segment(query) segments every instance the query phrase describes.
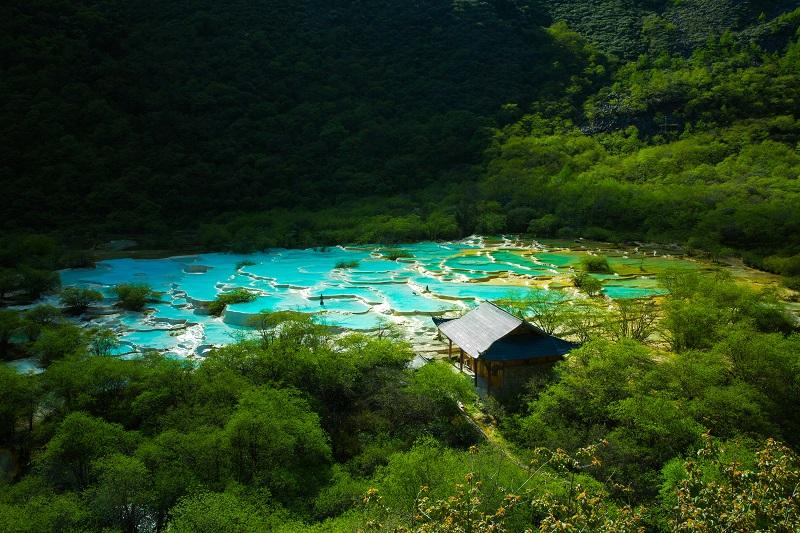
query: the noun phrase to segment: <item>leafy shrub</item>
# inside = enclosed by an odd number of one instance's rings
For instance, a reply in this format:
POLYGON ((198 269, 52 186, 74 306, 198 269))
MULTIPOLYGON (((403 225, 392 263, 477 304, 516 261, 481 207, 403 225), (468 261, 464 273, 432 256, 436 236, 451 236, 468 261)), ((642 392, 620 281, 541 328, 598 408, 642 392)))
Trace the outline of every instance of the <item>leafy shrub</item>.
POLYGON ((257 329, 263 345, 267 346, 276 341, 299 341, 299 344, 312 345, 317 345, 327 331, 327 326, 316 323, 312 314, 289 310, 271 312, 262 312, 248 319, 247 324, 252 327, 257 329))
POLYGON ((677 504, 670 520, 673 530, 707 530, 752 531, 764 528, 771 531, 797 531, 800 526, 800 509, 795 498, 800 479, 800 459, 793 450, 770 438, 756 453, 755 465, 748 467, 724 461, 724 453, 719 444, 706 435, 704 447, 697 452, 698 459, 688 459, 683 463, 684 477, 677 486, 677 504), (716 471, 716 475, 710 476, 705 470, 716 471))
POLYGON ((25 266, 19 269, 20 279, 20 284, 18 288, 23 290, 29 299, 35 299, 48 292, 54 290, 60 286, 60 279, 58 273, 42 269, 32 268, 25 266))
POLYGON ((149 286, 144 284, 121 284, 114 287, 114 291, 119 299, 117 305, 127 310, 134 311, 141 311, 149 300, 155 294, 149 286))
POLYGON ((234 476, 239 482, 257 484, 269 488, 276 499, 285 503, 295 497, 302 497, 314 493, 328 477, 331 452, 328 437, 320 425, 320 418, 298 391, 262 387, 243 394, 235 411, 225 426, 225 434, 231 448, 238 451, 233 456, 231 465, 234 476))
POLYGON ((584 230, 583 234, 586 239, 594 241, 609 241, 613 240, 613 233, 607 229, 601 227, 593 226, 584 230))
POLYGON ((80 314, 86 311, 92 303, 102 301, 103 295, 98 291, 91 289, 76 287, 67 287, 62 292, 60 298, 61 303, 65 306, 68 313, 73 314, 80 314))
POLYGON ((402 258, 409 258, 414 256, 406 250, 398 248, 387 248, 382 251, 382 256, 387 259, 393 261, 402 258))
POLYGON ((264 505, 255 505, 237 494, 228 492, 217 493, 209 492, 201 492, 182 498, 170 514, 169 530, 178 533, 210 533, 220 531, 242 532, 249 531, 263 531, 272 530, 277 525, 287 521, 270 519, 269 513, 265 511, 264 505))
POLYGON ((800 276, 800 254, 789 257, 770 256, 763 259, 762 267, 766 270, 789 277, 800 276))
POLYGON ((784 278, 783 283, 788 288, 796 291, 800 291, 800 276, 794 276, 796 277, 784 278))
POLYGON ((321 518, 335 516, 343 513, 359 504, 369 489, 369 481, 360 479, 354 479, 347 470, 335 465, 331 478, 331 482, 317 496, 314 503, 315 514, 321 518))
POLYGON ((51 305, 39 305, 28 310, 24 314, 24 320, 23 329, 29 341, 35 341, 44 328, 57 325, 61 323, 63 319, 62 314, 60 309, 51 305))
POLYGON ((208 305, 208 310, 211 315, 216 316, 221 316, 227 306, 232 304, 252 302, 257 298, 256 294, 245 289, 240 289, 242 288, 219 294, 213 302, 208 305))
POLYGON ((86 340, 83 329, 69 323, 65 323, 57 326, 44 329, 30 348, 31 353, 37 357, 41 365, 46 367, 55 361, 79 352, 84 348, 86 340))
POLYGON ((56 487, 77 490, 85 488, 95 477, 91 467, 93 461, 110 455, 118 451, 129 451, 133 446, 136 438, 133 434, 127 433, 121 425, 110 423, 82 412, 75 412, 70 414, 61 422, 52 438, 37 458, 36 469, 51 483, 56 487))
POLYGON ((581 267, 585 272, 609 274, 613 272, 606 256, 601 255, 597 256, 584 256, 581 260, 581 267))
POLYGON ((548 214, 541 217, 530 221, 530 222, 526 231, 536 237, 552 237, 556 235, 561 223, 558 217, 552 214, 548 214))
POLYGON ((344 270, 345 269, 351 269, 358 268, 361 262, 353 260, 355 261, 341 261, 336 263, 335 268, 336 269, 344 270))
POLYGON ((573 282, 576 287, 590 296, 594 296, 598 294, 602 291, 602 282, 585 272, 578 272, 573 277, 573 282))
POLYGON ((107 356, 111 355, 112 350, 118 346, 119 342, 116 334, 114 331, 107 328, 95 328, 89 331, 88 344, 88 348, 91 354, 97 356, 107 356))

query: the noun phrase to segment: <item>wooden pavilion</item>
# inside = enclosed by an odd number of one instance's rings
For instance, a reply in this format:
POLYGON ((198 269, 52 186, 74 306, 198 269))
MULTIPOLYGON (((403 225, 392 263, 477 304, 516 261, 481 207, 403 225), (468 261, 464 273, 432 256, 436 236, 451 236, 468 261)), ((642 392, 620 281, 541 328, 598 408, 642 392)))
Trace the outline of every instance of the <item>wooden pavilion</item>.
POLYGON ((526 321, 516 317, 491 303, 486 302, 457 319, 433 319, 441 335, 449 340, 449 358, 454 359, 454 349, 459 350, 457 355, 459 367, 463 372, 465 365, 473 372, 476 388, 490 394, 494 391, 508 392, 523 387, 534 372, 544 364, 556 362, 577 345, 550 335, 526 321))

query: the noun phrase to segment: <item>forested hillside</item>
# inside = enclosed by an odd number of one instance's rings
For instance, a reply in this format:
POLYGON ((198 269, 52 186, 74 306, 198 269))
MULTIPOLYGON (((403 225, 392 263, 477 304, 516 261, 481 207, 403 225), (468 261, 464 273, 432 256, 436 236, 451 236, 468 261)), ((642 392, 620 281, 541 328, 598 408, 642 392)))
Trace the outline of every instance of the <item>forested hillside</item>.
POLYGON ((570 0, 542 0, 534 5, 550 15, 553 20, 563 20, 599 47, 603 51, 625 59, 635 59, 639 54, 666 51, 684 54, 706 44, 709 38, 718 37, 726 32, 745 32, 752 35, 762 34, 767 22, 797 7, 797 3, 789 0, 588 0, 581 2, 570 0))
POLYGON ((480 161, 490 126, 503 103, 557 98, 569 84, 569 73, 582 70, 584 60, 552 40, 539 23, 509 5, 441 0, 415 2, 303 1, 287 2, 56 2, 40 0, 2 7, 2 81, 0 85, 3 149, 0 173, 13 202, 5 202, 4 224, 46 228, 89 224, 120 232, 151 232, 165 224, 195 224, 215 214, 293 206, 312 210, 355 195, 390 195, 413 191, 427 185, 475 178, 470 166, 480 161))
MULTIPOLYGON (((763 257, 777 254, 797 263, 800 228, 800 151, 800 127, 796 115, 800 98, 800 48, 796 35, 782 48, 771 52, 750 35, 726 33, 686 55, 652 52, 616 69, 609 84, 584 101, 581 115, 576 121, 547 111, 527 115, 515 124, 496 130, 495 140, 488 152, 483 193, 494 203, 494 224, 511 231, 527 231, 540 235, 579 235, 604 240, 647 239, 676 242, 721 255, 740 254, 754 263, 793 276, 800 272, 779 256, 763 261, 763 257)), ((765 25, 773 36, 796 30, 800 11, 793 11, 765 25)))
POLYGON ((795 253, 795 220, 798 60, 796 38, 799 17, 791 2, 589 2, 345 2, 243 2, 102 3, 37 1, 3 7, 0 86, 3 145, 0 169, 5 191, 3 228, 49 232, 85 245, 119 234, 162 246, 200 240, 205 246, 243 249, 328 242, 452 237, 472 232, 526 231, 602 237, 675 239, 718 250, 760 248, 755 254, 795 253), (748 227, 769 210, 780 211, 780 228, 765 241, 743 233, 765 231, 748 227), (769 152, 769 163, 750 164, 769 152))

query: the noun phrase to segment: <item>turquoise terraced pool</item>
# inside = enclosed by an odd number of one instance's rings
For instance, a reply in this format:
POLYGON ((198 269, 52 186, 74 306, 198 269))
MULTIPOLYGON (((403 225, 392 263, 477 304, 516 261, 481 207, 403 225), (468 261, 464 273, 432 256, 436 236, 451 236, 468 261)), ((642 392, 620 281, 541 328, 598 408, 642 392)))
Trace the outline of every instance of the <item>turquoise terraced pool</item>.
MULTIPOLYGON (((251 317, 263 311, 291 310, 315 314, 319 321, 345 329, 374 330, 388 324, 397 324, 413 342, 432 338, 433 328, 430 316, 458 314, 480 302, 522 296, 533 291, 559 291, 571 297, 579 297, 568 281, 581 255, 592 251, 561 248, 551 249, 533 241, 491 240, 475 237, 460 242, 442 243, 425 242, 401 247, 409 256, 391 261, 382 255, 386 249, 380 246, 336 247, 325 249, 290 250, 278 249, 247 255, 215 253, 150 260, 119 259, 100 262, 95 268, 61 271, 62 285, 96 287, 108 297, 90 323, 115 329, 121 342, 115 353, 123 357, 133 356, 145 349, 160 349, 175 357, 201 356, 210 346, 224 344, 253 332, 247 326, 251 317), (113 309, 112 287, 122 283, 145 283, 162 294, 161 303, 151 305, 145 313, 120 313, 113 309), (230 305, 219 319, 204 313, 204 306, 221 292, 241 287, 258 294, 253 302, 230 305), (337 268, 337 264, 358 263, 352 268, 337 268)), ((665 267, 696 268, 698 264, 654 254, 631 257, 621 252, 611 260, 619 274, 600 276, 608 298, 639 298, 662 294, 653 276, 665 267)))

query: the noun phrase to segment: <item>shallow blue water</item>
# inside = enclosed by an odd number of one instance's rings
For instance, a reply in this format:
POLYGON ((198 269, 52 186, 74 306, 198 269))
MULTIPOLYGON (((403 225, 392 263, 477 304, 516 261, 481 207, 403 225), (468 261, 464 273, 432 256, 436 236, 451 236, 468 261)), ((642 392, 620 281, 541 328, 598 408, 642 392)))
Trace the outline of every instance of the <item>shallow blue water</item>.
MULTIPOLYGON (((298 250, 277 249, 248 255, 213 253, 153 260, 118 259, 100 262, 95 269, 66 270, 61 273, 62 285, 94 286, 111 296, 110 289, 119 283, 145 283, 162 293, 162 301, 143 314, 124 314, 102 322, 116 329, 123 344, 115 351, 118 355, 149 348, 166 351, 178 358, 202 353, 206 346, 227 343, 253 331, 246 327, 252 317, 263 311, 291 310, 315 314, 321 322, 347 329, 372 330, 388 324, 396 324, 413 336, 433 331, 431 315, 458 314, 482 301, 521 297, 539 289, 526 286, 527 282, 546 282, 554 276, 567 276, 578 259, 574 254, 545 251, 530 244, 486 243, 479 237, 455 243, 425 242, 401 247, 413 257, 391 261, 382 256, 381 246, 298 250), (255 301, 229 306, 220 319, 204 313, 204 305, 221 293, 234 288, 244 288, 257 294, 255 301), (341 262, 359 262, 355 268, 335 268, 341 262)), ((639 298, 661 293, 657 288, 636 284, 637 278, 619 279, 614 276, 601 276, 605 282, 604 293, 611 298, 639 298)))
POLYGON ((603 288, 603 294, 613 299, 623 299, 642 298, 652 296, 658 294, 666 294, 667 290, 619 285, 605 285, 603 288))

